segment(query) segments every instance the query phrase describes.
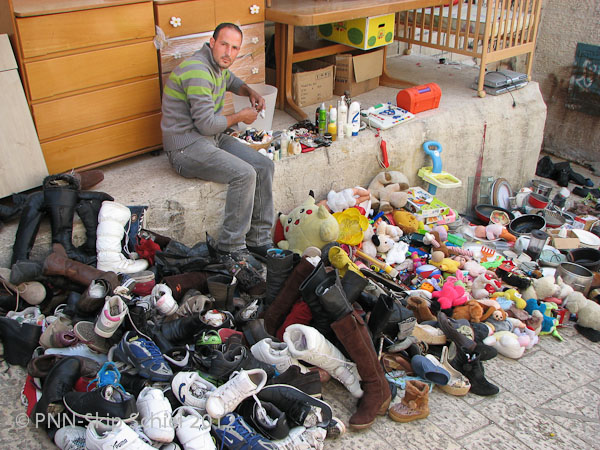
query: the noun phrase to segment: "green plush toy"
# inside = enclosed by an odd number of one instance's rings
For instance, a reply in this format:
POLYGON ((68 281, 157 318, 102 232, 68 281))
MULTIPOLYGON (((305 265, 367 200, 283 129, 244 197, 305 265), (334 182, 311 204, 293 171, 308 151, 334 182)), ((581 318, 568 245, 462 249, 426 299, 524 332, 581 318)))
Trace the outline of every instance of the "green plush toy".
POLYGON ((278 242, 279 249, 290 250, 298 254, 302 254, 307 247, 313 246, 320 249, 328 243, 336 240, 339 233, 339 226, 337 221, 324 205, 316 206, 314 197, 309 196, 307 200, 301 205, 291 211, 289 215, 281 215, 279 219, 283 229, 285 239, 278 242))

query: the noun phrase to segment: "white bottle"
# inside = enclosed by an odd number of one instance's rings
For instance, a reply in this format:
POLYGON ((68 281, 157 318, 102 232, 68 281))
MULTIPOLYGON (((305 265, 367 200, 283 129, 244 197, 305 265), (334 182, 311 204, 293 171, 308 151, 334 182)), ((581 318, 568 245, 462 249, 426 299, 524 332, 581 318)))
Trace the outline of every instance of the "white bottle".
POLYGON ((348 113, 348 120, 351 124, 352 136, 357 136, 360 128, 360 106, 359 102, 353 101, 350 106, 348 113))
POLYGON ((281 149, 280 156, 283 157, 286 153, 287 155, 288 144, 289 146, 290 137, 287 131, 283 130, 280 137, 280 151, 281 149))
POLYGON ((344 96, 342 96, 340 102, 339 100, 338 105, 337 114, 338 112, 337 129, 338 139, 344 139, 345 125, 347 123, 347 119, 348 111, 344 96))

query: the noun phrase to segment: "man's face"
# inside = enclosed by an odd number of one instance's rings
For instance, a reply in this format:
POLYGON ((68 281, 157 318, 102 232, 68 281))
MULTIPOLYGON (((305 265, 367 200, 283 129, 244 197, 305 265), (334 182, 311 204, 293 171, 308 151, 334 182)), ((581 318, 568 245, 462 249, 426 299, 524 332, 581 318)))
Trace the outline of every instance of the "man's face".
POLYGON ((210 46, 214 60, 221 69, 227 69, 233 64, 240 50, 242 41, 242 36, 235 29, 229 28, 225 28, 220 30, 216 40, 213 38, 210 39, 210 46))

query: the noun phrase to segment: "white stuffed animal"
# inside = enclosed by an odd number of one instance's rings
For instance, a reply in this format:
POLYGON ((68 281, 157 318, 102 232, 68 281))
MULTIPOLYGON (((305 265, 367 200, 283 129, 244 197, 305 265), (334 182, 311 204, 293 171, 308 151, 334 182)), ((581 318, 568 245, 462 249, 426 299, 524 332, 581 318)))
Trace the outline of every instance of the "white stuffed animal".
POLYGON ((517 335, 508 331, 499 331, 488 337, 483 340, 484 344, 495 347, 500 354, 513 359, 517 359, 521 357, 525 351, 525 347, 521 346, 517 335))
POLYGON ((572 313, 577 314, 577 323, 584 327, 593 329, 600 332, 600 305, 595 302, 588 299, 580 292, 574 291, 567 296, 565 300, 567 309, 572 313))
POLYGON ((406 254, 409 248, 409 244, 405 242, 401 241, 399 242, 395 242, 392 248, 387 252, 385 260, 387 265, 398 264, 403 263, 406 259, 406 254))

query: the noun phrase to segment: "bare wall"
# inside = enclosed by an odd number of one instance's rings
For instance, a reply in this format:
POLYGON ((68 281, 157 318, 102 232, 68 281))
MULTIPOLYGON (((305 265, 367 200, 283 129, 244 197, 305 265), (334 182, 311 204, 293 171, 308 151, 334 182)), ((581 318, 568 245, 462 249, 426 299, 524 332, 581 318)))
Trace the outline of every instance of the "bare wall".
POLYGON ((544 0, 543 12, 536 50, 533 69, 533 79, 539 83, 543 98, 547 105, 547 116, 544 137, 544 150, 550 153, 572 161, 591 165, 596 173, 600 173, 600 116, 570 110, 565 107, 577 42, 600 45, 600 0, 544 0))

